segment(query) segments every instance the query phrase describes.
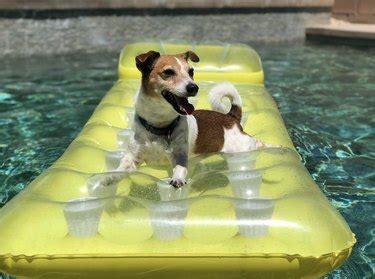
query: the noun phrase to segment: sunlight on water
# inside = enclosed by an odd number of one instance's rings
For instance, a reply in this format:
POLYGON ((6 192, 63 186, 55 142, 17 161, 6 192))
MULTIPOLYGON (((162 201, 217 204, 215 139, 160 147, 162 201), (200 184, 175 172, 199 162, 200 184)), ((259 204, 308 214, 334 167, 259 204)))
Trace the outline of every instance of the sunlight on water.
MULTIPOLYGON (((358 242, 350 259, 326 278, 370 278, 374 271, 374 237, 375 231, 373 214, 375 175, 374 147, 375 143, 374 127, 375 89, 375 49, 358 49, 354 48, 312 45, 275 45, 256 47, 262 57, 266 74, 267 87, 277 100, 288 130, 306 166, 314 179, 328 197, 331 202, 343 215, 356 235, 358 242)), ((116 79, 117 54, 99 54, 83 55, 78 54, 54 58, 4 59, 0 76, 0 206, 5 204, 59 157, 81 129, 97 104, 116 79)))

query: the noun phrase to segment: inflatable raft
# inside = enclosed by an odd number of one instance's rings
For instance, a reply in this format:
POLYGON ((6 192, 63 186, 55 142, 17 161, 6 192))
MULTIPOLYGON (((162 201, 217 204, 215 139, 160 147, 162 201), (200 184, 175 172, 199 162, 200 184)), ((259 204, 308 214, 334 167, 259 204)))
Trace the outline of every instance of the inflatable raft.
POLYGON ((286 130, 277 107, 263 85, 264 75, 259 57, 250 47, 236 45, 192 45, 157 43, 139 43, 125 46, 119 64, 119 79, 98 106, 80 134, 57 161, 0 211, 0 270, 20 278, 252 278, 294 278, 322 276, 341 265, 349 257, 355 239, 346 222, 330 204, 301 163, 286 130), (126 142, 132 135, 131 125, 134 113, 134 96, 140 86, 140 75, 135 67, 134 56, 151 49, 164 53, 179 53, 192 49, 201 57, 201 62, 194 65, 200 90, 196 102, 197 108, 209 108, 207 93, 218 81, 234 82, 243 99, 243 124, 245 131, 268 143, 284 146, 237 154, 210 154, 189 159, 189 184, 177 190, 163 180, 171 175, 169 169, 142 165, 137 172, 124 175, 118 183, 98 184, 99 180, 112 176, 121 156, 126 150, 126 142))

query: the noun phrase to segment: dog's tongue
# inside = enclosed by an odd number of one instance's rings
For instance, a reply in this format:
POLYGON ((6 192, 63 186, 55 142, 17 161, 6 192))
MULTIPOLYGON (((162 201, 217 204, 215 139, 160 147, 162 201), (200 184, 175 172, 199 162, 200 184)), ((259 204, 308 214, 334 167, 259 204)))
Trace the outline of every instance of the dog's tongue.
POLYGON ((186 98, 179 97, 178 99, 177 97, 178 104, 182 110, 186 112, 186 114, 190 114, 189 115, 193 113, 194 111, 194 106, 188 102, 188 99, 186 98))

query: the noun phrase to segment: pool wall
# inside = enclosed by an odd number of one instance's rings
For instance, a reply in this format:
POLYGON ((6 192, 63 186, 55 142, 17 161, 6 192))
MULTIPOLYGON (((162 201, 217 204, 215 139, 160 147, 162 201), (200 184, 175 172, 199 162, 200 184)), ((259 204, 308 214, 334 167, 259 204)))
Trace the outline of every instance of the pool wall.
POLYGON ((259 43, 277 43, 303 40, 305 26, 314 23, 325 23, 329 21, 330 12, 323 9, 280 9, 262 10, 256 9, 212 10, 188 10, 156 10, 143 16, 140 11, 130 14, 110 15, 98 13, 96 16, 75 14, 71 17, 65 15, 61 18, 44 19, 23 17, 17 18, 9 17, 7 13, 0 17, 0 56, 22 56, 69 53, 78 52, 118 51, 126 43, 142 40, 157 39, 164 40, 173 38, 188 41, 199 41, 203 40, 237 42, 254 44, 259 43))

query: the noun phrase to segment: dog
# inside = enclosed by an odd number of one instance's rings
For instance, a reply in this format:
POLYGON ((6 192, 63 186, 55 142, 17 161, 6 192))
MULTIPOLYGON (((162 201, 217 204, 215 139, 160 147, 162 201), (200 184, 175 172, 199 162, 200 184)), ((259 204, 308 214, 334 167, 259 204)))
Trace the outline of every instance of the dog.
POLYGON ((236 88, 231 83, 223 83, 216 86, 209 93, 212 110, 195 110, 193 105, 189 102, 189 98, 197 95, 199 88, 194 81, 194 69, 189 65, 189 61, 199 62, 199 57, 192 50, 184 53, 175 55, 161 55, 157 52, 152 50, 139 55, 135 59, 136 65, 142 76, 141 85, 136 97, 134 123, 133 121, 134 136, 129 142, 128 151, 121 160, 119 167, 116 171, 127 172, 135 171, 138 165, 144 162, 151 164, 159 164, 172 163, 173 169, 170 184, 178 188, 187 183, 187 167, 189 154, 198 154, 216 152, 243 152, 265 147, 271 146, 245 133, 240 123, 242 114, 242 101, 236 88), (229 112, 225 112, 225 107, 221 100, 225 97, 230 98, 231 106, 229 112))

